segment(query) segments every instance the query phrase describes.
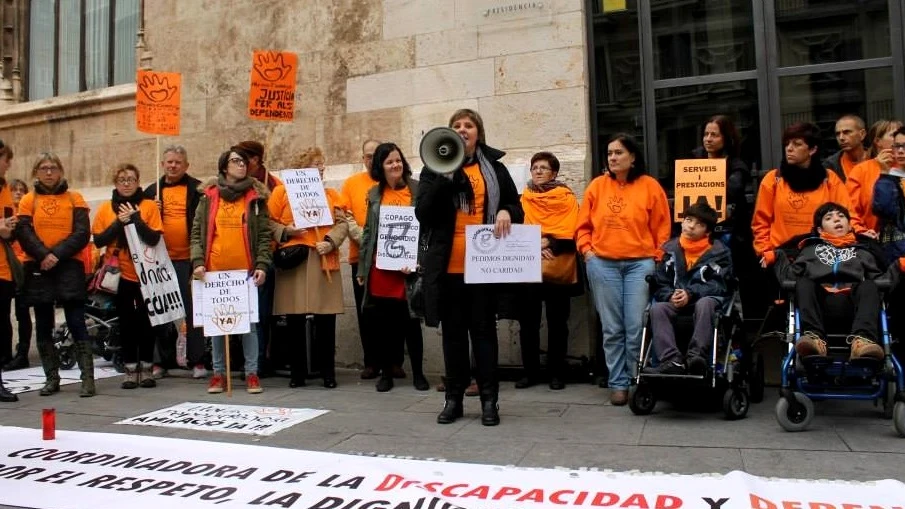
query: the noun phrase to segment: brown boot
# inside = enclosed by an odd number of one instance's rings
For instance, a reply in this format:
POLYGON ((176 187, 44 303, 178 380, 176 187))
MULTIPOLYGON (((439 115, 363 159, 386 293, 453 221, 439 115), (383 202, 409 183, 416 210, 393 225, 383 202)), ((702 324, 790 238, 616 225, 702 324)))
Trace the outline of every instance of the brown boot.
POLYGON ((92 397, 96 395, 96 388, 94 374, 93 351, 89 342, 76 341, 75 344, 77 359, 81 374, 81 380, 80 397, 92 397))
POLYGON ((801 357, 816 356, 827 356, 827 348, 826 341, 822 339, 819 335, 811 331, 806 331, 801 336, 796 343, 795 346, 796 353, 801 357))
POLYGON ((124 389, 136 389, 138 386, 138 363, 129 363, 124 365, 124 378, 120 388, 124 389))
POLYGON ((39 394, 42 396, 48 396, 60 391, 59 359, 57 351, 52 342, 47 341, 38 343, 38 348, 42 364, 46 379, 44 386, 40 389, 39 394))
POLYGON ((878 344, 872 340, 864 337, 855 335, 849 338, 851 345, 851 351, 850 360, 865 358, 880 360, 884 360, 885 354, 884 349, 878 344))
POLYGON ((613 406, 623 406, 627 404, 628 400, 628 390, 619 389, 617 390, 613 390, 610 395, 610 401, 613 406))

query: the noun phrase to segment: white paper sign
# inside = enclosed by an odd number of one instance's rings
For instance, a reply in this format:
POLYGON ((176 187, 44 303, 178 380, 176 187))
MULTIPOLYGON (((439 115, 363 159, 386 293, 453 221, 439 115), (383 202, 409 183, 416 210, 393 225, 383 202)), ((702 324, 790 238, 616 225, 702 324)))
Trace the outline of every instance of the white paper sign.
POLYGON ((891 479, 866 482, 764 478, 737 471, 726 474, 694 475, 519 467, 362 456, 272 447, 148 436, 57 430, 55 441, 42 441, 40 429, 0 427, 0 505, 46 509, 122 508, 155 509, 172 504, 180 509, 204 508, 383 509, 704 509, 718 504, 720 509, 903 509, 905 483, 891 479))
POLYGON ((397 271, 408 268, 414 271, 417 267, 417 259, 418 239, 420 227, 414 212, 414 207, 408 206, 381 206, 377 240, 376 265, 378 269, 397 271))
POLYGON ((130 224, 125 227, 125 231, 133 264, 139 278, 141 291, 151 324, 157 326, 176 321, 185 317, 185 309, 175 271, 169 256, 162 236, 156 246, 149 246, 141 241, 134 224, 130 224))
MULTIPOLYGON (((204 303, 204 283, 196 279, 191 279, 191 292, 193 307, 193 327, 198 328, 203 327, 204 317, 204 313, 203 309, 204 303)), ((253 281, 253 277, 248 277, 248 295, 249 311, 251 315, 250 323, 259 323, 259 317, 258 290, 253 281)))
POLYGON ((315 168, 297 169, 283 170, 280 177, 284 184, 292 211, 293 219, 296 228, 309 228, 317 226, 332 226, 334 222, 324 187, 323 182, 320 177, 319 170, 315 168))
POLYGON ((496 238, 493 232, 493 225, 466 225, 465 236, 466 243, 464 280, 466 284, 497 283, 542 282, 541 257, 541 231, 539 225, 529 225, 513 224, 509 236, 496 238))
POLYGON ((251 315, 250 288, 247 272, 243 270, 236 271, 220 271, 206 272, 201 293, 201 308, 203 312, 202 322, 205 336, 209 337, 222 336, 234 334, 242 334, 250 332, 251 315))
POLYGON ((269 436, 294 425, 328 413, 328 410, 215 404, 203 403, 182 403, 177 405, 119 421, 114 424, 150 426, 163 427, 269 436))

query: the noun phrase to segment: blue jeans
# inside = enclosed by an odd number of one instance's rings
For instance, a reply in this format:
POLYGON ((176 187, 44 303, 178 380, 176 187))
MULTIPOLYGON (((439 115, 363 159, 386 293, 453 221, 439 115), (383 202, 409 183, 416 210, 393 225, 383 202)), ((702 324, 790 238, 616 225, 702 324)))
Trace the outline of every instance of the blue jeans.
MULTIPOLYGON (((252 323, 250 332, 240 335, 245 361, 245 372, 246 376, 250 374, 257 374, 258 370, 258 336, 256 332, 257 324, 252 323)), ((225 373, 225 353, 224 340, 225 336, 217 336, 211 338, 212 345, 213 367, 215 374, 221 374, 225 373)))
POLYGON ((592 257, 586 264, 587 276, 593 296, 595 307, 601 319, 603 332, 603 348, 609 373, 609 388, 616 390, 624 390, 628 388, 636 369, 641 347, 644 310, 649 300, 649 289, 645 277, 654 272, 655 264, 653 259, 614 260, 592 257))

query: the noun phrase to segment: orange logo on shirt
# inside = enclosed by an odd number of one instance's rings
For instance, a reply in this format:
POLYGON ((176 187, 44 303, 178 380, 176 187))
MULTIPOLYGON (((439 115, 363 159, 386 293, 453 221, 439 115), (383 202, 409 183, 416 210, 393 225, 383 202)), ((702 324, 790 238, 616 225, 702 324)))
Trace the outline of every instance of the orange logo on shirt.
POLYGON ((45 214, 49 216, 54 216, 59 209, 58 199, 54 198, 41 199, 41 207, 45 214))
POLYGON ((790 206, 795 210, 799 210, 808 204, 808 195, 801 193, 793 192, 789 194, 788 201, 790 206))
POLYGON ((622 197, 610 197, 607 202, 607 206, 613 214, 620 214, 625 207, 625 203, 622 197))
POLYGON ((221 207, 224 213, 227 217, 234 218, 241 216, 242 208, 241 203, 237 201, 238 202, 221 202, 221 207))

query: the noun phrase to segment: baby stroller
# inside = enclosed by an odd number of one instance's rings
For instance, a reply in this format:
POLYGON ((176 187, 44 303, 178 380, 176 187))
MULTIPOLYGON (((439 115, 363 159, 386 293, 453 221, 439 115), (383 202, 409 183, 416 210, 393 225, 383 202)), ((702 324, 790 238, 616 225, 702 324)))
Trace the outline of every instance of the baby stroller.
MULTIPOLYGON (((118 321, 112 296, 98 292, 90 294, 86 306, 85 316, 86 324, 94 355, 99 356, 108 361, 112 361, 117 372, 124 372, 123 364, 120 353, 120 342, 118 321)), ((64 369, 72 369, 76 363, 73 338, 66 322, 56 328, 53 335, 53 342, 59 356, 60 366, 64 369)))
POLYGON ((825 323, 828 355, 801 357, 796 353, 795 344, 802 336, 799 310, 795 302, 795 281, 785 280, 780 282, 788 304, 786 338, 789 347, 782 364, 780 397, 775 408, 775 417, 780 426, 787 431, 801 431, 807 428, 813 419, 816 400, 852 400, 871 401, 882 406, 884 418, 893 418, 893 425, 899 435, 905 437, 905 382, 901 364, 891 351, 891 338, 888 327, 885 298, 895 285, 891 277, 886 275, 875 281, 883 296, 879 310, 880 342, 885 354, 882 360, 868 358, 848 359, 847 333, 835 334, 831 331, 847 330, 852 317, 826 314, 825 323))
MULTIPOLYGON (((644 373, 643 369, 656 361, 650 324, 650 303, 645 310, 641 349, 637 370, 629 396, 629 406, 634 415, 646 415, 652 412, 658 400, 686 395, 691 391, 709 391, 710 395, 720 400, 726 419, 733 420, 745 418, 751 401, 757 403, 763 400, 764 388, 764 370, 763 361, 745 338, 737 280, 729 279, 731 298, 723 304, 722 312, 714 315, 713 336, 708 368, 704 375, 684 374, 662 374, 644 373)), ((690 338, 691 333, 684 333, 693 325, 691 316, 679 315, 676 325, 676 337, 680 347, 690 338)), ((647 282, 652 283, 650 275, 647 282)))

